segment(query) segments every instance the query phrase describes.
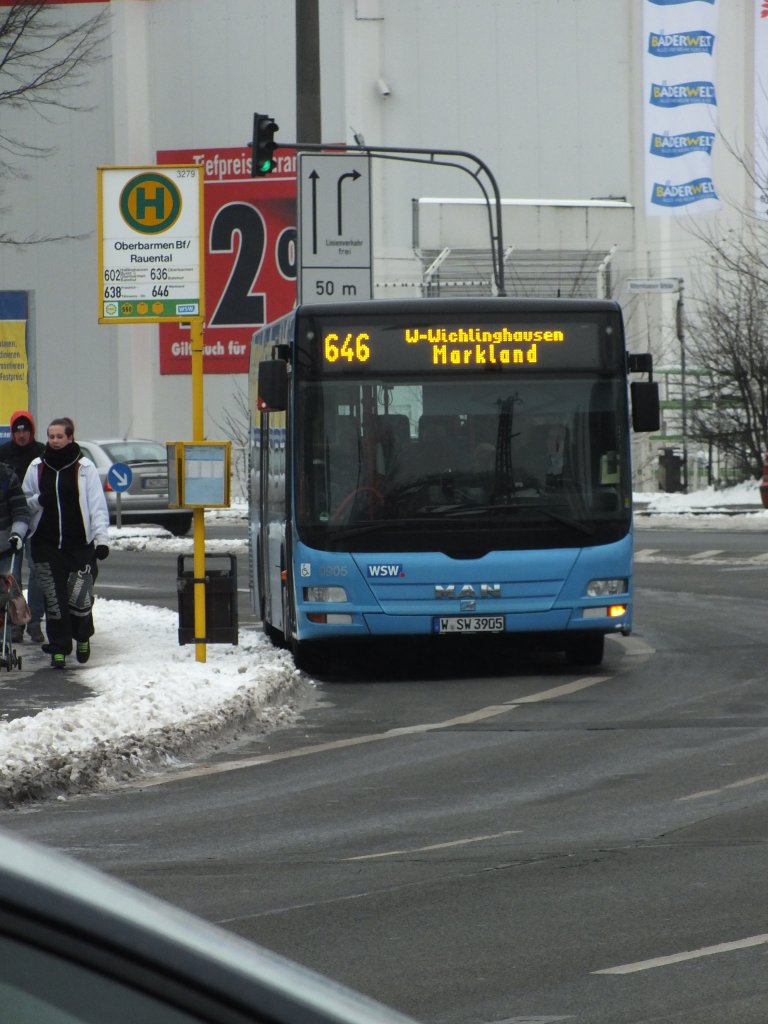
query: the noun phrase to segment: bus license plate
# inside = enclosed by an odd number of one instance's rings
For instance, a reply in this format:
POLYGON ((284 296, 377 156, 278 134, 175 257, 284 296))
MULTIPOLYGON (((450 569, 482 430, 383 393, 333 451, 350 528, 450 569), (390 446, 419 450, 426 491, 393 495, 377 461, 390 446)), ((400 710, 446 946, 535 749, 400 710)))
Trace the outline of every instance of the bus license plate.
POLYGON ((433 624, 433 633, 465 633, 504 632, 504 615, 494 616, 441 617, 435 617, 433 624))

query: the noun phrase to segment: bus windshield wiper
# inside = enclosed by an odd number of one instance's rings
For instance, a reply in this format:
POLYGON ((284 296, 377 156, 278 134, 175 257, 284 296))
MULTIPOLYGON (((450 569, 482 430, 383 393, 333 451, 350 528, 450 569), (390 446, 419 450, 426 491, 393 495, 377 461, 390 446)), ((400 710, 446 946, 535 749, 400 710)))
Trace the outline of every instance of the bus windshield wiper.
POLYGON ((534 508, 539 512, 559 523, 569 527, 587 536, 593 536, 595 532, 594 528, 574 518, 555 512, 544 506, 529 506, 534 508))
POLYGON ((328 537, 333 540, 355 537, 369 533, 381 532, 398 526, 402 526, 402 522, 398 520, 387 519, 356 525, 345 525, 331 526, 328 530, 328 537))
POLYGON ((576 519, 562 514, 543 504, 537 504, 512 502, 476 505, 466 505, 440 506, 429 510, 440 515, 456 517, 501 513, 516 515, 523 511, 533 511, 541 514, 559 523, 582 533, 587 536, 591 536, 595 533, 593 528, 576 519))

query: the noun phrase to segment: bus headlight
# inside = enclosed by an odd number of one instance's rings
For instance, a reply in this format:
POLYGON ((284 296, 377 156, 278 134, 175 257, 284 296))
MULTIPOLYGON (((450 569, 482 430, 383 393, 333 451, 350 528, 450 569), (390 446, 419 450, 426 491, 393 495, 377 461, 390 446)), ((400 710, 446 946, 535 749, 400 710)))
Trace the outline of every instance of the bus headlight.
POLYGON ((586 593, 588 597, 601 597, 628 593, 628 580, 625 578, 610 578, 608 579, 596 579, 591 581, 587 586, 586 593))
POLYGON ((304 588, 304 600, 309 602, 326 603, 334 603, 345 602, 348 600, 346 591, 343 587, 337 586, 310 586, 304 588))

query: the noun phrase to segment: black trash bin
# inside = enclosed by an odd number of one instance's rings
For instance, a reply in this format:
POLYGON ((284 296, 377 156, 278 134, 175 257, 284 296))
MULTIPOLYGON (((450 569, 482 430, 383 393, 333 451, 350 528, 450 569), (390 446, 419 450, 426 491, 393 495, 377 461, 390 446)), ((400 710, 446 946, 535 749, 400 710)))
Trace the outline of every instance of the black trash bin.
POLYGON ((682 457, 672 448, 666 448, 659 456, 659 489, 670 494, 682 491, 682 457))
MULTIPOLYGON (((206 636, 202 639, 207 644, 222 643, 238 645, 237 561, 235 556, 230 554, 205 554, 205 600, 206 636), (229 568, 213 568, 208 565, 215 559, 228 559, 229 568)), ((185 569, 185 561, 193 562, 193 556, 180 555, 178 559, 177 582, 179 619, 178 640, 181 645, 195 642, 195 626, 194 599, 195 579, 193 569, 185 569)))

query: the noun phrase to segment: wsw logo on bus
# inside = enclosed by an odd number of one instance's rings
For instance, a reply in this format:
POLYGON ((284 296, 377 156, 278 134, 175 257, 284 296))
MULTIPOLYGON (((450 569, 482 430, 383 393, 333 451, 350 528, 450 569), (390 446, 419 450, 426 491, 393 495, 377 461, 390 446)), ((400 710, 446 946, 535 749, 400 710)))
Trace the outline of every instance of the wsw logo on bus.
POLYGON ((391 578, 404 577, 405 573, 400 564, 372 564, 367 566, 367 574, 369 578, 391 578))

